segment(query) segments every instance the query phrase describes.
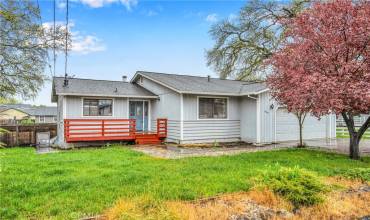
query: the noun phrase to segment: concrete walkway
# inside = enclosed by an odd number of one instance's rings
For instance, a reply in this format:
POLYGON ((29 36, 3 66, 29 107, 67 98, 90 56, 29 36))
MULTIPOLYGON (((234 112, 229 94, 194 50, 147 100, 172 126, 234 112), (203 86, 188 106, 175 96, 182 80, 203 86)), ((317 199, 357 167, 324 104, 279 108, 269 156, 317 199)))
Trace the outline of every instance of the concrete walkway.
MULTIPOLYGON (((326 150, 335 151, 335 152, 348 154, 349 152, 349 139, 347 138, 339 138, 335 139, 320 139, 303 141, 305 142, 307 146, 314 147, 326 150)), ((364 139, 360 141, 360 153, 366 155, 370 155, 370 140, 368 139, 364 139)), ((286 142, 284 143, 276 144, 277 147, 282 146, 296 146, 298 142, 286 142)))
MULTIPOLYGON (((249 144, 227 147, 207 147, 203 148, 199 147, 179 147, 176 145, 167 144, 169 145, 143 146, 137 145, 132 147, 133 150, 141 152, 157 158, 174 159, 189 157, 211 156, 232 155, 243 153, 262 151, 267 151, 291 148, 295 147, 297 144, 297 142, 286 142, 282 143, 262 146, 247 145, 249 144)), ((310 147, 325 150, 337 152, 337 153, 348 154, 349 146, 349 139, 333 139, 329 140, 323 139, 318 139, 316 140, 310 140, 304 142, 310 147)), ((360 150, 362 155, 370 155, 370 140, 362 140, 360 146, 360 150)))

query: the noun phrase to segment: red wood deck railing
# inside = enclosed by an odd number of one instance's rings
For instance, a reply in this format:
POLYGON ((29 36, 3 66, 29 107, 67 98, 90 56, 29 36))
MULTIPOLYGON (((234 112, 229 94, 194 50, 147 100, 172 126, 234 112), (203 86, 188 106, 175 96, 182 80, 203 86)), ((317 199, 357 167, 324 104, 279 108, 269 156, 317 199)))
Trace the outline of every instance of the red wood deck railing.
POLYGON ((167 137, 167 119, 162 118, 158 118, 157 121, 157 134, 158 138, 163 138, 167 137))
MULTIPOLYGON (((93 141, 116 140, 136 140, 136 123, 135 119, 64 119, 64 133, 65 141, 68 142, 93 141)), ((162 139, 167 137, 167 119, 157 119, 157 134, 158 139, 162 139)), ((145 135, 145 132, 140 135, 145 135)))
POLYGON ((134 119, 64 119, 64 130, 65 138, 66 142, 83 141, 89 141, 112 140, 131 140, 135 139, 135 129, 136 125, 134 119))

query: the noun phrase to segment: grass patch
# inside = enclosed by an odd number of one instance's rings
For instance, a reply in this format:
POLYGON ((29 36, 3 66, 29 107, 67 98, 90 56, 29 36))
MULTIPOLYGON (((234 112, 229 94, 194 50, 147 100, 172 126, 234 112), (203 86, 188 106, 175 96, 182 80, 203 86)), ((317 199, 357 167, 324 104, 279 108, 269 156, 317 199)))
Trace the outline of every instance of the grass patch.
POLYGON ((303 169, 315 172, 320 176, 330 176, 337 175, 338 171, 347 172, 355 168, 370 168, 370 158, 366 157, 359 161, 350 160, 347 156, 303 149, 293 149, 277 151, 252 153, 229 156, 213 157, 186 158, 178 160, 172 160, 156 159, 123 147, 115 147, 113 148, 74 150, 51 154, 35 154, 34 149, 24 148, 0 149, 1 172, 0 181, 0 219, 25 219, 29 218, 42 219, 48 218, 59 219, 76 219, 87 216, 92 216, 100 214, 121 199, 126 200, 143 197, 161 201, 173 200, 178 201, 186 201, 233 192, 248 191, 253 185, 253 178, 262 174, 265 170, 278 171, 282 167, 293 167, 298 166, 303 169))
POLYGON ((338 170, 336 171, 339 176, 341 176, 352 179, 356 179, 360 180, 364 182, 369 182, 370 180, 370 168, 353 168, 355 169, 343 170, 338 170))
POLYGON ((290 168, 282 167, 275 171, 267 171, 259 178, 263 185, 268 188, 272 190, 279 195, 291 202, 296 209, 302 206, 309 206, 317 204, 323 202, 323 193, 329 190, 327 187, 317 175, 316 173, 297 167, 290 168))

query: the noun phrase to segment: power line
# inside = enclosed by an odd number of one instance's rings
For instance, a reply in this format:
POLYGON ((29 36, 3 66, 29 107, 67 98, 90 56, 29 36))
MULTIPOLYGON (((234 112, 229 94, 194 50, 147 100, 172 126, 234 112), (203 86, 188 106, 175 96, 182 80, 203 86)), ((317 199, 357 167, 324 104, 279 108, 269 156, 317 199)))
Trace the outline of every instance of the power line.
POLYGON ((65 43, 65 73, 64 86, 68 86, 68 81, 67 77, 68 77, 67 71, 68 59, 68 33, 69 17, 69 0, 66 0, 66 26, 65 43))
POLYGON ((56 0, 54 0, 53 5, 53 75, 55 78, 56 66, 56 39, 55 41, 56 35, 56 0))

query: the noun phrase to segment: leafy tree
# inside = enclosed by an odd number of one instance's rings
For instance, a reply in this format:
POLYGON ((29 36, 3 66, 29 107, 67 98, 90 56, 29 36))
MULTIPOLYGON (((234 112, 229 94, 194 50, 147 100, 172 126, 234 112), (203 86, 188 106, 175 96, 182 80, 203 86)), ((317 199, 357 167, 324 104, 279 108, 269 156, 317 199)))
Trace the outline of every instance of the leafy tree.
POLYGON ((370 116, 359 129, 355 128, 353 116, 360 114, 369 114, 370 108, 370 2, 362 1, 354 3, 347 0, 339 0, 313 4, 313 8, 300 13, 297 17, 286 22, 289 30, 286 34, 287 40, 283 48, 274 54, 270 61, 274 68, 274 74, 269 77, 268 82, 274 97, 292 109, 309 108, 313 115, 320 117, 329 113, 341 114, 346 122, 350 136, 350 159, 360 159, 359 143, 363 134, 370 127, 370 116))
MULTIPOLYGON (((54 47, 53 32, 52 28, 47 29, 41 23, 40 11, 39 7, 35 5, 35 1, 2 0, 0 3, 0 74, 0 97, 13 97, 18 95, 25 99, 34 97, 40 89, 47 77, 44 73, 44 69, 47 63, 47 50, 54 47)), ((56 26, 56 49, 63 47, 62 39, 64 38, 65 32, 62 26, 56 26)))
POLYGON ((268 58, 280 47, 285 38, 284 33, 286 29, 286 25, 279 22, 281 19, 292 18, 296 16, 307 4, 309 0, 296 0, 289 4, 283 4, 276 1, 272 1, 254 0, 241 9, 239 16, 235 19, 231 19, 225 20, 215 25, 211 28, 210 33, 215 41, 214 47, 207 52, 208 65, 212 67, 219 74, 220 78, 234 78, 242 80, 259 79, 264 78, 268 68, 262 63, 268 58))
POLYGON ((20 103, 19 100, 16 99, 11 97, 12 98, 6 98, 0 97, 0 104, 18 104, 20 103))

